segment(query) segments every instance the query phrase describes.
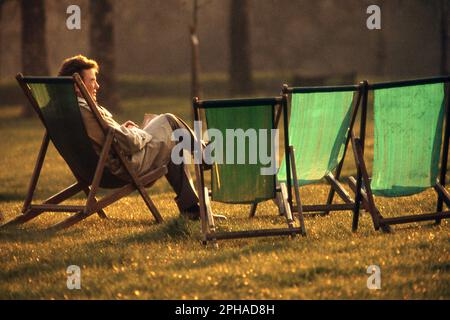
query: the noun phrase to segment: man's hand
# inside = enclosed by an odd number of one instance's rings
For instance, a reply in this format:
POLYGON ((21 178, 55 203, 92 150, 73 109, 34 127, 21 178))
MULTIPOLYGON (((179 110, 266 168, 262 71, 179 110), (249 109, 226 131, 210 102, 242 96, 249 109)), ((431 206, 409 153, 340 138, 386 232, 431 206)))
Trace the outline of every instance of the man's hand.
POLYGON ((128 120, 122 125, 126 128, 130 128, 135 127, 139 128, 139 126, 132 121, 130 120, 128 120))

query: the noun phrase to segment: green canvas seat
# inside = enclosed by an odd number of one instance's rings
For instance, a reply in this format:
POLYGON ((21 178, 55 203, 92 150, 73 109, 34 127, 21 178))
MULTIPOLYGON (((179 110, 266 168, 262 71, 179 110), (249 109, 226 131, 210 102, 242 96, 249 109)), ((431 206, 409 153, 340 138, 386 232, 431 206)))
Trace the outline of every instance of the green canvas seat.
MULTIPOLYGON (((205 187, 203 166, 196 164, 196 171, 202 214, 204 241, 244 237, 280 235, 292 235, 296 233, 304 233, 303 226, 296 229, 288 202, 287 188, 284 184, 279 190, 284 196, 284 203, 288 207, 286 217, 288 228, 265 230, 250 230, 230 232, 217 232, 209 200, 232 204, 251 204, 251 214, 253 218, 258 203, 276 198, 277 189, 276 174, 276 167, 274 166, 273 172, 264 172, 271 164, 263 163, 258 155, 262 154, 276 156, 272 151, 275 147, 271 138, 271 133, 275 128, 274 116, 276 108, 281 108, 282 112, 286 112, 284 104, 285 99, 278 97, 276 98, 244 99, 212 100, 195 100, 193 105, 197 121, 200 120, 200 110, 204 110, 207 129, 209 133, 214 130, 209 139, 215 146, 211 154, 215 160, 211 172, 211 192, 205 187), (254 138, 250 144, 250 138, 243 139, 241 144, 229 133, 238 130, 254 138), (230 141, 229 137, 233 137, 230 141)), ((285 161, 289 167, 289 157, 285 161)), ((212 147, 211 143, 207 148, 212 147)))
MULTIPOLYGON (((41 118, 46 127, 49 136, 55 147, 70 167, 72 172, 76 173, 78 177, 88 184, 92 182, 98 160, 98 156, 94 150, 92 144, 87 135, 79 108, 77 98, 74 94, 73 83, 73 79, 69 77, 55 81, 48 81, 45 83, 39 79, 35 79, 25 80, 39 108, 41 118)), ((116 188, 128 183, 111 174, 106 166, 100 183, 100 187, 111 188, 116 188)))
MULTIPOLYGON (((374 102, 373 106, 374 118, 374 153, 372 175, 370 180, 363 156, 363 149, 365 133, 365 119, 362 128, 363 138, 354 139, 355 147, 359 149, 360 174, 356 180, 352 179, 352 188, 359 190, 358 197, 362 197, 372 216, 376 230, 381 227, 386 231, 391 230, 388 225, 427 220, 438 220, 449 217, 448 212, 442 212, 443 201, 449 206, 448 193, 445 189, 445 174, 447 165, 448 149, 448 89, 449 77, 433 78, 389 83, 369 84, 365 86, 365 95, 372 91, 374 102), (429 214, 420 214, 390 218, 384 218, 374 204, 374 196, 391 197, 407 197, 421 192, 431 187, 436 190, 438 197, 437 212, 429 214), (364 190, 357 189, 357 184, 363 185, 364 190), (444 119, 446 124, 444 129, 444 119)), ((358 222, 358 212, 355 212, 354 229, 356 230, 358 222)))
POLYGON ((371 187, 374 195, 390 197, 406 196, 418 193, 434 185, 439 171, 439 161, 442 142, 442 135, 444 108, 444 83, 436 83, 395 88, 379 89, 374 91, 374 118, 375 130, 374 160, 371 187))
MULTIPOLYGON (((299 193, 299 187, 323 181, 330 183, 330 191, 326 204, 303 205, 297 202, 297 207, 304 212, 321 212, 326 214, 330 211, 343 210, 353 210, 355 203, 349 194, 341 184, 339 180, 350 138, 350 133, 353 129, 360 102, 360 86, 355 85, 328 87, 290 87, 284 84, 282 92, 290 97, 289 139, 289 145, 293 147, 293 156, 295 164, 295 174, 291 175, 295 192, 299 193), (332 204, 335 192, 344 201, 340 204, 332 204)), ((286 165, 282 162, 277 176, 279 181, 287 181, 286 165)))
POLYGON ((46 130, 25 201, 23 207, 21 215, 2 226, 3 227, 25 223, 30 220, 45 212, 76 212, 71 217, 51 227, 55 231, 68 227, 86 218, 97 211, 101 218, 106 218, 103 208, 136 190, 140 193, 147 206, 158 222, 162 222, 162 217, 143 187, 152 185, 157 179, 166 174, 167 168, 163 167, 139 177, 131 170, 125 157, 121 154, 119 145, 114 141, 114 130, 108 127, 102 118, 78 74, 71 77, 24 77, 19 73, 16 78, 23 91, 46 130), (32 200, 50 140, 66 163, 67 163, 77 182, 47 199, 41 204, 32 204, 32 200), (76 85, 87 102, 106 138, 100 156, 96 153, 86 131, 75 91, 76 85), (106 165, 107 157, 112 155, 116 157, 129 175, 129 179, 125 180, 113 175, 106 165), (87 197, 86 203, 80 206, 59 204, 80 192, 84 192, 87 197), (97 201, 96 196, 98 188, 115 189, 112 193, 97 201))
MULTIPOLYGON (((253 164, 226 164, 216 165, 212 173, 212 200, 227 203, 253 203, 275 198, 275 175, 261 175, 260 172, 263 166, 260 162, 253 164)), ((263 106, 238 107, 222 108, 213 108, 205 110, 208 127, 218 130, 226 137, 226 130, 232 128, 238 128, 244 131, 250 129, 270 131, 274 126, 271 105, 263 106)), ((238 147, 236 142, 232 151, 225 148, 223 156, 224 160, 232 154, 235 163, 238 163, 238 147)), ((259 152, 259 145, 255 145, 254 150, 250 150, 251 146, 247 145, 245 149, 245 162, 249 162, 251 156, 256 156, 259 152)), ((270 134, 266 138, 269 143, 270 134)))

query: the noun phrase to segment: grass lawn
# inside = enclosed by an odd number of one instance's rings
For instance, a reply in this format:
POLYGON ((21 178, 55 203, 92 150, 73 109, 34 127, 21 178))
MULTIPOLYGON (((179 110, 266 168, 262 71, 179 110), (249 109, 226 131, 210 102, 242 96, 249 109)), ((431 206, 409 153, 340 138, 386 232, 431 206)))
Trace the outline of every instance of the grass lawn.
MULTIPOLYGON (((305 220, 309 237, 244 239, 219 242, 219 249, 203 246, 200 241, 200 223, 189 221, 179 217, 171 190, 162 178, 149 192, 166 221, 162 224, 156 224, 142 201, 134 194, 118 202, 105 210, 110 219, 102 220, 95 215, 72 227, 55 235, 42 231, 48 226, 61 220, 66 214, 45 214, 20 228, 0 231, 0 299, 337 299, 341 298, 362 299, 450 299, 450 223, 444 220, 440 226, 425 223, 394 227, 395 232, 387 235, 374 231, 368 214, 361 215, 359 233, 351 233, 351 214, 343 212, 305 220), (66 286, 68 265, 78 265, 81 269, 81 290, 68 290, 66 286), (369 276, 366 272, 369 265, 378 265, 381 269, 381 290, 369 290, 365 284, 369 276)), ((2 151, 0 171, 0 213, 8 220, 19 214, 43 134, 43 130, 36 119, 17 119, 19 108, 13 106, 0 108, 0 147, 2 151)), ((271 201, 258 206, 257 217, 251 221, 247 217, 249 206, 213 204, 215 212, 225 214, 230 218, 219 226, 230 231, 251 227, 269 228, 283 223, 271 201)), ((130 119, 139 122, 144 112, 174 112, 189 120, 190 104, 188 99, 174 98, 125 100, 118 120, 130 119)), ((36 200, 42 200, 74 181, 55 149, 51 147, 39 182, 36 200)), ((432 211, 435 206, 435 196, 431 190, 411 197, 392 201, 376 198, 383 215, 389 216, 396 212, 409 212, 432 211)), ((326 199, 328 189, 324 184, 301 189, 305 205, 326 199)), ((343 175, 353 174, 351 151, 343 175)), ((366 155, 371 155, 370 134, 366 155)), ((81 203, 81 197, 70 203, 81 203)))

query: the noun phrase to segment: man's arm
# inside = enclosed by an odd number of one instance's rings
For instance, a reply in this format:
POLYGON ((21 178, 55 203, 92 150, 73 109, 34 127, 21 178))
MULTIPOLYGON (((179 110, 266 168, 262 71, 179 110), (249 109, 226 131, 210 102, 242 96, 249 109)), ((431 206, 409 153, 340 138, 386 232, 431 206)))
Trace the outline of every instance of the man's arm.
MULTIPOLYGON (((121 148, 125 154, 130 155, 139 151, 144 148, 147 143, 152 139, 151 135, 135 126, 126 127, 125 125, 128 121, 123 125, 121 125, 115 121, 110 113, 103 107, 98 108, 103 119, 107 124, 107 125, 115 130, 115 136, 121 148)), ((85 102, 78 100, 81 108, 83 120, 85 124, 88 135, 97 145, 103 145, 105 138, 102 130, 95 119, 95 116, 85 102)))
POLYGON ((126 122, 121 125, 127 128, 130 128, 135 127, 139 128, 139 126, 132 121, 131 120, 127 120, 126 122))
POLYGON ((151 121, 152 120, 158 116, 157 114, 151 114, 147 113, 144 115, 144 119, 142 124, 142 128, 146 127, 151 121))
POLYGON ((145 131, 140 129, 136 125, 132 125, 130 120, 126 122, 122 125, 119 125, 114 119, 110 118, 105 118, 107 124, 115 130, 115 136, 118 142, 125 154, 131 155, 139 151, 144 148, 147 143, 152 139, 152 136, 145 131))

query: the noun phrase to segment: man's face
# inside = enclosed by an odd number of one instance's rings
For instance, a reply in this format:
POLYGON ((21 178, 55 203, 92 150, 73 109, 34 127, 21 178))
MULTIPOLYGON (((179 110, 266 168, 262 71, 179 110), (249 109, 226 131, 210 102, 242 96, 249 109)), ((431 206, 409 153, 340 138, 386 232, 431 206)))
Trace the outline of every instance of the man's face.
POLYGON ((94 100, 94 101, 98 100, 96 98, 97 91, 100 87, 97 81, 96 75, 98 71, 94 68, 86 70, 83 70, 81 76, 84 83, 87 89, 87 90, 94 100))

